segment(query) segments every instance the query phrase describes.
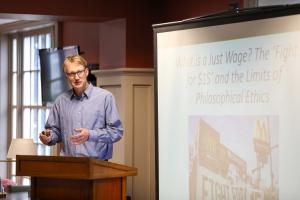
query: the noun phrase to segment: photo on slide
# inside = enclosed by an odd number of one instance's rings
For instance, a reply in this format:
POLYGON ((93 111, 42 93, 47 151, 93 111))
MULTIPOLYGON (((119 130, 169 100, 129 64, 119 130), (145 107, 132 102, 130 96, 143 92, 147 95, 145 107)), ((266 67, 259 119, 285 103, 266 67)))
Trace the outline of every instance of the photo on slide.
POLYGON ((278 155, 279 149, 278 143, 279 129, 279 116, 189 116, 188 120, 189 126, 189 200, 231 199, 245 200, 260 199, 270 199, 274 200, 279 199, 278 155))

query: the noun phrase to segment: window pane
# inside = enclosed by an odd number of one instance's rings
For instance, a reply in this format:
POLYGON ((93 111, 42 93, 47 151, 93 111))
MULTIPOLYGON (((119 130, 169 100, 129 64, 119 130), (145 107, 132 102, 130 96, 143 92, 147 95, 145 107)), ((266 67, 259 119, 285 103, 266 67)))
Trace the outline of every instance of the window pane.
POLYGON ((30 105, 30 100, 31 93, 30 89, 31 91, 30 82, 31 84, 30 77, 30 72, 25 72, 23 76, 23 105, 30 105))
POLYGON ((15 106, 17 105, 17 74, 15 73, 13 73, 12 88, 12 105, 15 106))
POLYGON ((17 70, 17 40, 14 38, 12 42, 12 72, 16 72, 17 70))
POLYGON ((44 146, 46 145, 40 143, 38 144, 37 145, 37 151, 38 155, 50 155, 51 154, 51 150, 49 146, 44 146))
POLYGON ((45 146, 45 151, 44 155, 50 155, 51 153, 51 148, 49 146, 45 146))
POLYGON ((51 34, 49 33, 47 34, 46 35, 46 44, 45 48, 51 48, 51 34))
POLYGON ((37 88, 38 94, 38 105, 40 105, 41 107, 42 103, 42 97, 41 82, 41 75, 39 70, 38 75, 38 84, 37 82, 38 86, 38 90, 37 88))
POLYGON ((46 35, 45 34, 41 34, 40 36, 39 34, 39 48, 45 48, 46 46, 46 35))
POLYGON ((30 138, 31 128, 30 130, 31 126, 30 128, 31 121, 30 110, 31 109, 28 108, 24 109, 23 114, 23 138, 30 138))
POLYGON ((22 177, 23 178, 22 181, 22 185, 27 186, 31 185, 30 184, 30 177, 24 177, 26 176, 22 177))
POLYGON ((46 145, 41 144, 37 144, 37 149, 38 155, 45 155, 45 149, 44 146, 46 145))
POLYGON ((38 112, 38 121, 37 119, 38 123, 38 127, 37 130, 38 128, 38 133, 39 133, 44 130, 44 126, 46 121, 46 110, 44 109, 39 109, 38 112))
POLYGON ((24 71, 30 70, 30 51, 31 53, 30 37, 25 37, 23 41, 23 68, 24 71))
POLYGON ((15 108, 13 108, 12 113, 12 138, 16 138, 17 136, 17 109, 15 108))
POLYGON ((31 72, 31 100, 30 105, 37 105, 38 101, 38 93, 39 95, 38 86, 38 77, 39 73, 35 71, 36 72, 31 72))
POLYGON ((39 139, 38 138, 38 110, 36 109, 31 109, 31 121, 30 126, 31 124, 30 131, 30 138, 32 138, 33 139, 35 143, 37 143, 39 139))
POLYGON ((37 70, 38 68, 37 61, 39 60, 37 59, 38 53, 38 40, 37 36, 32 36, 31 39, 31 69, 33 70, 37 70))

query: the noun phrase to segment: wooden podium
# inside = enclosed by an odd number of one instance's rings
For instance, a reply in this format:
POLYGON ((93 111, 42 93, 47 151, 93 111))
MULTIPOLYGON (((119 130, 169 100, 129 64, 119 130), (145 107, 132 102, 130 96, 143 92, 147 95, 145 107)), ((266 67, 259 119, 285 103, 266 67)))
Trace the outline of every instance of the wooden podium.
POLYGON ((30 193, 31 199, 48 200, 52 199, 59 200, 65 199, 80 200, 126 200, 126 176, 137 176, 137 169, 136 168, 110 162, 98 160, 86 157, 74 157, 52 156, 25 156, 17 155, 16 160, 16 176, 31 176, 31 189, 30 193))

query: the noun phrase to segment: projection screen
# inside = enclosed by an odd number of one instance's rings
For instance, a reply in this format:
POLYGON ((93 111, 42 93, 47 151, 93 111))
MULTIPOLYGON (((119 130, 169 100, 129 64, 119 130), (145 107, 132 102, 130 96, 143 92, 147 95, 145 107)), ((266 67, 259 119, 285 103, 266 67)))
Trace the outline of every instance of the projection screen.
POLYGON ((300 5, 292 6, 270 7, 223 14, 164 24, 154 25, 154 35, 156 78, 156 169, 157 199, 162 200, 227 200, 269 199, 294 200, 300 199, 300 52, 300 5))

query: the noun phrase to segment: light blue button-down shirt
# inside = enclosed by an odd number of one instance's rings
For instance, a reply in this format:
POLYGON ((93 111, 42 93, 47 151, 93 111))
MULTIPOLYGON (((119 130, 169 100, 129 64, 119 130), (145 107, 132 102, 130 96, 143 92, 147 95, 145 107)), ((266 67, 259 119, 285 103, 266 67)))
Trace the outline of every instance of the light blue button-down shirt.
POLYGON ((83 93, 81 97, 76 96, 72 89, 64 93, 57 98, 49 114, 48 120, 45 125, 46 130, 51 128, 52 140, 48 145, 53 145, 59 142, 62 142, 61 155, 72 156, 85 156, 103 160, 112 158, 113 148, 113 143, 121 139, 123 133, 123 129, 114 98, 112 94, 106 90, 92 86, 91 83, 83 93), (73 144, 70 139, 71 136, 75 128, 84 128, 89 129, 89 139, 85 143, 78 145, 73 144))

